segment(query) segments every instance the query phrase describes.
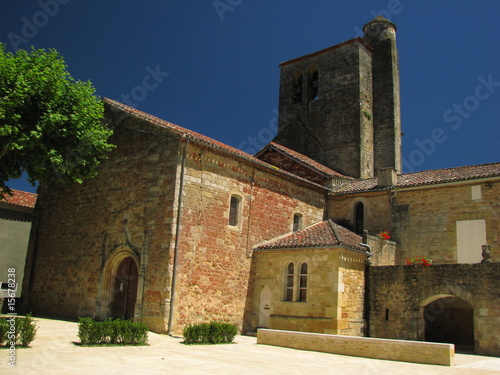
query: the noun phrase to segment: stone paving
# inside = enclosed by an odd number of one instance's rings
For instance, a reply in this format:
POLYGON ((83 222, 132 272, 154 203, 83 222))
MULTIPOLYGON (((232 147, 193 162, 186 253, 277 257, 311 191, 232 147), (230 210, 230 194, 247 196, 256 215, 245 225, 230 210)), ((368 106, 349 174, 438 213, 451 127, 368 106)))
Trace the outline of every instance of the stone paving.
POLYGON ((39 328, 37 335, 30 348, 16 350, 16 367, 7 366, 8 350, 0 349, 0 374, 47 375, 70 374, 74 375, 95 374, 234 374, 301 374, 307 373, 326 374, 402 374, 406 375, 417 374, 500 374, 500 358, 460 354, 456 355, 454 367, 428 365, 353 357, 283 348, 256 344, 256 337, 238 336, 233 344, 217 345, 187 345, 181 344, 182 339, 153 333, 149 334, 149 346, 105 347, 82 347, 74 343, 78 342, 77 331, 77 323, 64 321, 36 318, 39 328))

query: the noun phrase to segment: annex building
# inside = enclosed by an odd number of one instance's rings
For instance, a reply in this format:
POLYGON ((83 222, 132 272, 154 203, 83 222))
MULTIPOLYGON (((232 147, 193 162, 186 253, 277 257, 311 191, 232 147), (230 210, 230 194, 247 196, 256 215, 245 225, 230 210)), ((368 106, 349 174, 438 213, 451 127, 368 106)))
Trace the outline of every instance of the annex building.
POLYGON ((281 64, 280 93, 279 127, 276 139, 254 156, 110 99, 104 99, 106 120, 115 131, 111 141, 117 146, 101 166, 98 176, 80 185, 42 186, 37 202, 32 241, 29 246, 24 284, 24 305, 35 313, 68 318, 121 316, 143 321, 156 332, 180 333, 186 324, 216 320, 236 323, 243 333, 255 332, 258 327, 348 335, 451 342, 483 354, 500 355, 500 214, 499 199, 500 163, 402 174, 399 74, 395 24, 379 16, 364 26, 365 35, 281 64), (406 265, 406 259, 419 256, 432 261, 432 266, 406 265))

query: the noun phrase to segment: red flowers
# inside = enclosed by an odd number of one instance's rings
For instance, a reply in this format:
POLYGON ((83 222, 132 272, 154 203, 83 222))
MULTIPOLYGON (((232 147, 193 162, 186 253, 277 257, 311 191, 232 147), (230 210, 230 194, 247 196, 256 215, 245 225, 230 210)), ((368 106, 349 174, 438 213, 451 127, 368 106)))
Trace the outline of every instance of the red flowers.
POLYGON ((378 235, 381 239, 388 240, 391 238, 390 234, 388 230, 385 230, 378 234, 378 235))
POLYGON ((418 256, 416 257, 410 258, 406 258, 406 264, 409 265, 417 265, 421 264, 423 266, 421 267, 431 266, 432 264, 432 260, 425 258, 427 257, 422 256, 418 256))

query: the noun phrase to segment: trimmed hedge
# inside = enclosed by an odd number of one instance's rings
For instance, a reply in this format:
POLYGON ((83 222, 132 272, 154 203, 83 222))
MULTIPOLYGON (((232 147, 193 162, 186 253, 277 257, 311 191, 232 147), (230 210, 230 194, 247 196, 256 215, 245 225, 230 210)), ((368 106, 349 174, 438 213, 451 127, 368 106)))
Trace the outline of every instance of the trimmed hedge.
POLYGON ((213 322, 209 323, 203 323, 188 325, 183 330, 184 343, 189 344, 208 344, 231 343, 237 333, 237 328, 234 324, 224 323, 213 322))
POLYGON ((135 323, 131 320, 115 319, 109 318, 102 322, 97 322, 90 318, 79 317, 78 336, 82 345, 147 345, 148 341, 148 327, 143 323, 135 323))
POLYGON ((12 342, 14 342, 16 346, 20 346, 27 347, 35 338, 38 328, 31 315, 32 314, 27 314, 25 318, 12 316, 8 317, 0 317, 0 346, 10 347, 12 342))

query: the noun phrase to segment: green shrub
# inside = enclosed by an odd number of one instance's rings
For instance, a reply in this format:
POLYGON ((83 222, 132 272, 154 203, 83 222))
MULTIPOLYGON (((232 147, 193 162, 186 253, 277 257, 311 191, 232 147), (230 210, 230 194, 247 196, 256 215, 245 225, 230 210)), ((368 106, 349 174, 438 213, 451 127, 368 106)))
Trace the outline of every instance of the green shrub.
POLYGON ((183 331, 184 343, 189 344, 210 344, 229 343, 233 341, 235 336, 237 333, 237 328, 234 324, 224 323, 213 322, 209 323, 203 323, 187 325, 183 331))
POLYGON ((2 346, 4 342, 7 338, 7 334, 9 329, 9 324, 8 324, 6 319, 4 318, 0 318, 0 346, 2 346))
POLYGON ((116 319, 109 318, 102 322, 97 322, 90 318, 84 318, 80 317, 78 335, 82 345, 105 345, 109 344, 114 345, 146 345, 148 341, 148 327, 143 323, 135 323, 130 320, 116 319))
POLYGON ((33 318, 32 318, 31 314, 27 314, 25 318, 20 320, 19 329, 19 340, 22 346, 27 347, 35 338, 38 328, 34 322, 33 318))
POLYGON ((10 346, 10 342, 15 342, 15 346, 22 346, 27 347, 34 340, 38 329, 30 313, 25 318, 21 317, 0 317, 0 346, 10 346), (10 320, 15 318, 15 324, 13 326, 10 320), (10 331, 12 326, 14 327, 14 331, 10 331))

